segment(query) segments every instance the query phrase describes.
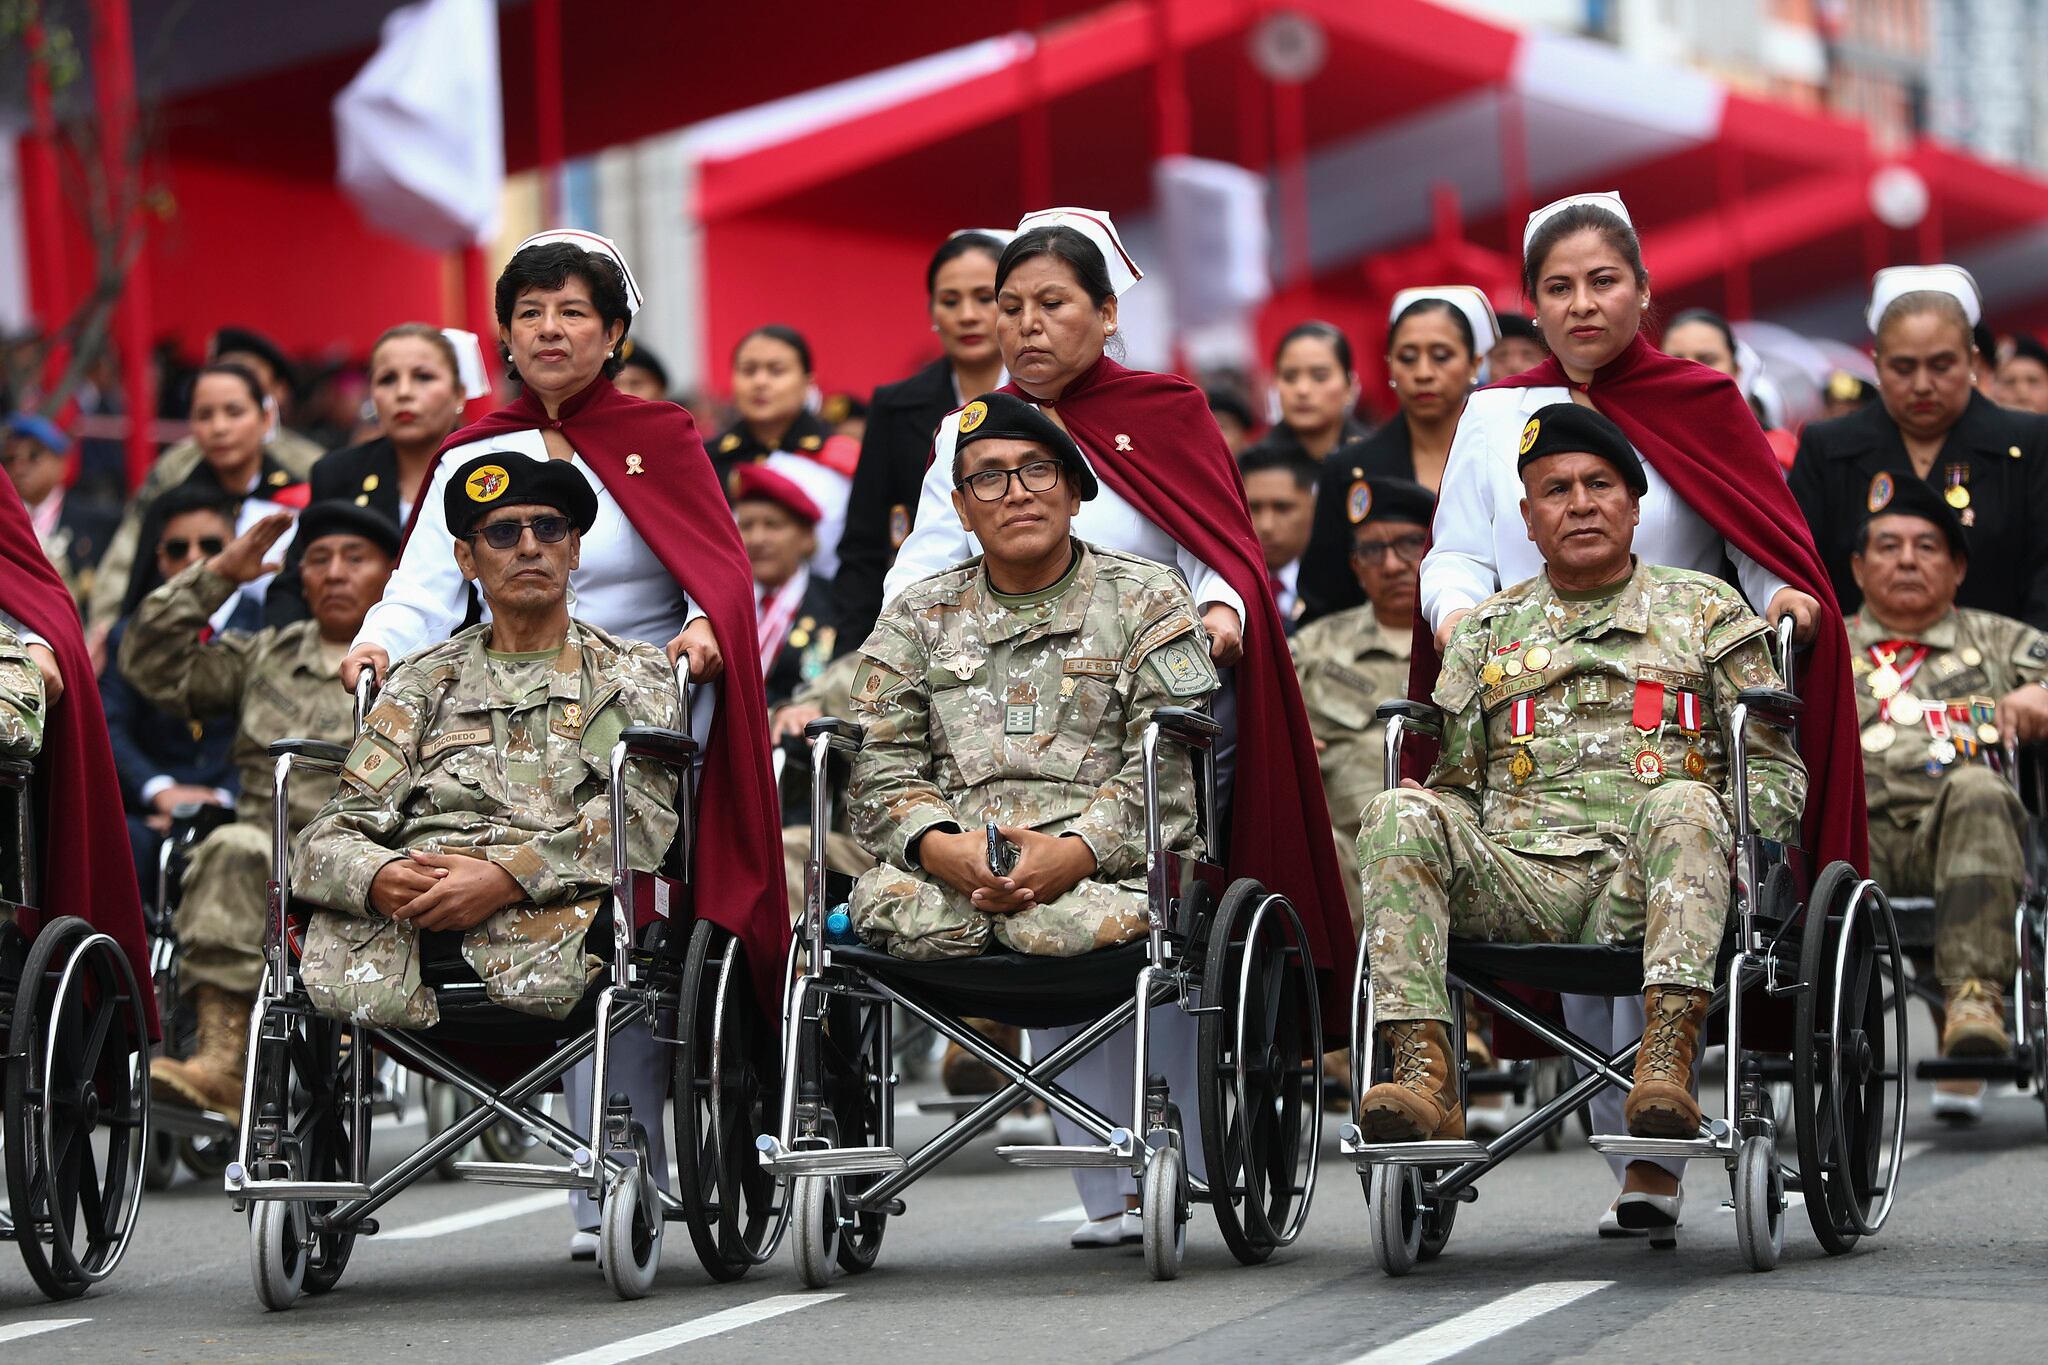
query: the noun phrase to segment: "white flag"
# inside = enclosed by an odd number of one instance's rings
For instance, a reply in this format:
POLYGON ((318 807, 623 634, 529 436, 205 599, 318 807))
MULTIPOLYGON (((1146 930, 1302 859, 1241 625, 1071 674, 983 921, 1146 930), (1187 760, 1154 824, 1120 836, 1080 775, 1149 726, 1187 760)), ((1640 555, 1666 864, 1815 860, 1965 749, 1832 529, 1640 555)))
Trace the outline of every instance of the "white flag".
POLYGON ((496 235, 505 178, 496 7, 491 0, 427 0, 396 10, 386 19, 378 52, 334 101, 340 184, 372 224, 428 248, 448 251, 486 242, 496 235))

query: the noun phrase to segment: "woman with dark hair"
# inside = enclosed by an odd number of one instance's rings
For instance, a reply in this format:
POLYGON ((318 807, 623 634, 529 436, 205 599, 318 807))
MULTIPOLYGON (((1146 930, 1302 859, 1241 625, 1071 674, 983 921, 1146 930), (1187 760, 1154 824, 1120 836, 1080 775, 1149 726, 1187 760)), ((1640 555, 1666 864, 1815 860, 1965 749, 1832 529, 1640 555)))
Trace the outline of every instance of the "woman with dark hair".
POLYGON ((943 355, 906 379, 876 388, 870 401, 867 428, 852 481, 833 585, 833 606, 840 652, 856 649, 872 629, 883 603, 882 584, 898 548, 911 531, 933 438, 943 417, 973 396, 997 388, 1003 381, 1002 359, 994 335, 996 265, 1005 240, 988 232, 962 231, 949 238, 935 252, 927 268, 927 311, 943 355))
MULTIPOLYGON (((1333 847, 1312 735, 1236 467, 1200 388, 1176 376, 1133 371, 1107 355, 1118 327, 1119 296, 1143 278, 1105 213, 1066 207, 1027 214, 996 266, 996 337, 1012 382, 1002 390, 1038 404, 1073 437, 1101 486, 1073 519, 1072 535, 1104 549, 1137 555, 1179 569, 1200 612, 1215 662, 1233 668, 1217 707, 1228 745, 1250 758, 1217 786, 1232 791, 1228 834, 1211 842, 1235 875, 1256 878, 1299 908, 1318 970, 1342 968, 1352 960, 1355 940, 1333 847)), ((956 411, 940 424, 916 524, 884 586, 885 600, 913 581, 965 561, 978 549, 952 509, 954 453, 962 417, 956 411)), ((1138 1237, 1129 1174, 1083 1170, 1076 1175, 1090 1220, 1073 1234, 1076 1246, 1108 1245, 1138 1237)), ((1100 1048, 1069 1072, 1073 1088, 1113 1117, 1129 1106, 1129 1044, 1100 1048)), ((1155 1013, 1156 1060, 1174 1094, 1194 1094, 1193 1033, 1187 1016, 1167 1008, 1155 1013)), ((1330 1024, 1343 1015, 1343 991, 1332 989, 1330 1024)), ((1083 1141, 1076 1129, 1063 1125, 1063 1142, 1083 1141)))
POLYGON ((822 578, 835 576, 851 481, 859 453, 859 444, 834 432, 812 409, 816 400, 811 349, 801 333, 783 324, 766 324, 747 333, 733 349, 732 384, 736 421, 714 444, 712 459, 717 474, 730 493, 732 471, 742 463, 760 463, 798 484, 820 509, 813 566, 822 578))
POLYGON ((1873 480, 1882 473, 1911 470, 1936 488, 1962 521, 1968 538, 1970 568, 1956 595, 1956 604, 2048 627, 2048 447, 2048 417, 2000 407, 1978 392, 1973 328, 1982 314, 1977 285, 1967 271, 1952 265, 1894 267, 1877 273, 1867 317, 1875 341, 1879 400, 1847 416, 1811 423, 1803 431, 1789 482, 1820 549, 1843 611, 1854 612, 1862 601, 1850 565, 1856 527, 1873 507, 1873 480))
POLYGON ((1681 311, 1666 324, 1660 347, 1667 355, 1696 362, 1734 379, 1756 418, 1782 468, 1790 469, 1798 444, 1793 434, 1772 427, 1766 406, 1758 390, 1760 360, 1753 351, 1746 352, 1727 319, 1708 308, 1693 308, 1681 311))
POLYGON ((1278 415, 1266 433, 1244 451, 1275 449, 1303 453, 1316 460, 1324 460, 1341 447, 1365 438, 1370 431, 1353 413, 1361 391, 1351 343, 1342 330, 1327 321, 1308 320, 1289 328, 1274 349, 1272 395, 1278 415))
MULTIPOLYGON (((701 684, 690 720, 702 744, 694 879, 719 891, 698 899, 696 911, 740 938, 760 1002, 777 1000, 789 929, 781 875, 779 809, 772 788, 764 692, 757 655, 753 580, 736 526, 688 412, 674 404, 629 398, 612 386, 618 351, 642 297, 616 246, 596 234, 561 229, 530 238, 518 248, 497 282, 495 301, 504 356, 524 390, 517 402, 450 436, 416 500, 408 540, 380 603, 371 610, 341 670, 347 686, 366 662, 387 677, 391 661, 455 632, 468 600, 443 510, 445 483, 454 470, 486 450, 509 459, 567 460, 586 476, 598 497, 598 512, 571 577, 575 617, 621 637, 665 646, 671 660, 687 659, 691 681, 701 684)), ((666 1088, 664 1056, 643 1031, 629 1030, 614 1043, 618 1073, 653 1144, 655 1169, 662 1172, 660 1102, 666 1088)), ((571 1200, 580 1231, 571 1253, 595 1255, 596 1210, 581 1197, 571 1200)))
POLYGON ((1454 435, 1483 360, 1499 340, 1499 325, 1485 292, 1468 285, 1409 288, 1398 293, 1390 309, 1386 362, 1399 409, 1395 417, 1373 434, 1343 446, 1324 459, 1317 489, 1314 530, 1302 568, 1300 586, 1308 620, 1365 604, 1365 597, 1351 565, 1352 528, 1366 516, 1368 479, 1389 478, 1418 483, 1433 493, 1440 487, 1454 435))
MULTIPOLYGON (((1439 668, 1438 650, 1461 618, 1489 596, 1544 570, 1523 520, 1517 458, 1531 413, 1566 400, 1594 408, 1620 427, 1641 459, 1647 481, 1633 547, 1643 561, 1732 577, 1755 610, 1774 621, 1789 615, 1812 654, 1802 674, 1801 750, 1814 790, 1830 796, 1808 805, 1803 843, 1814 868, 1836 859, 1867 866, 1861 768, 1843 622, 1826 591, 1826 573, 1756 420, 1732 380, 1708 368, 1662 355, 1640 334, 1651 289, 1638 238, 1620 197, 1607 192, 1560 199, 1531 215, 1524 234, 1523 282, 1552 359, 1473 395, 1459 424, 1441 490, 1430 552, 1421 566, 1421 613, 1410 695, 1428 698, 1439 668)), ((1675 1223, 1679 1213, 1679 1163, 1614 1160, 1623 1193, 1601 1218, 1601 1235, 1625 1235, 1675 1223)), ((1641 999, 1567 996, 1565 1017, 1578 1035, 1611 1052, 1643 1033, 1641 999)), ((1622 1132, 1620 1095, 1609 1087, 1591 1100, 1596 1132, 1622 1132)))

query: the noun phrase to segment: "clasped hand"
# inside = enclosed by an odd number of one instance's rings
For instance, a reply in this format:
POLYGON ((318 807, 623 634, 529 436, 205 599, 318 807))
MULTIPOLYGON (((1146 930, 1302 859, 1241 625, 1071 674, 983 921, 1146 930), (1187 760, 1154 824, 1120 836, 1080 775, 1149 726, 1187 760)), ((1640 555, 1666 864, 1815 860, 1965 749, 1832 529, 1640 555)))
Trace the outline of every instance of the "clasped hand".
POLYGON ((371 908, 390 919, 412 922, 423 930, 467 930, 501 909, 525 899, 524 891, 510 874, 493 862, 473 856, 414 852, 385 864, 374 877, 370 889, 371 908))
POLYGON ((988 866, 986 832, 927 833, 918 844, 918 856, 925 871, 968 897, 976 910, 991 914, 1012 914, 1055 901, 1096 870, 1096 859, 1084 840, 1077 837, 1059 837, 1020 827, 998 826, 999 833, 1017 847, 1020 856, 1008 877, 995 875, 988 866))

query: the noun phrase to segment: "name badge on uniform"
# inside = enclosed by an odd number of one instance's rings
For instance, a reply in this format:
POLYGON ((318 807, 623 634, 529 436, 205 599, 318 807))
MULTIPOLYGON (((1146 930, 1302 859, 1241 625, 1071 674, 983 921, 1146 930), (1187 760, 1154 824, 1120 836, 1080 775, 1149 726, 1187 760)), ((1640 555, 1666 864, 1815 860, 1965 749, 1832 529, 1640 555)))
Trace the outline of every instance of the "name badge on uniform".
POLYGON ((1036 704, 1007 704, 1004 713, 1004 735, 1029 735, 1036 732, 1036 704))

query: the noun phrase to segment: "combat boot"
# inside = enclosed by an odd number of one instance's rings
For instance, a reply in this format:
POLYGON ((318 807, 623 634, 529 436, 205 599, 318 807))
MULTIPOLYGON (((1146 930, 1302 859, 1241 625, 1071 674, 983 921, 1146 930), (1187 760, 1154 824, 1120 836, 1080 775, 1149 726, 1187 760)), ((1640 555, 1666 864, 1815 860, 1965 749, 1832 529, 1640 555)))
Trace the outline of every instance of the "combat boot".
POLYGON ((222 1113, 239 1120, 244 1088, 247 1034, 253 997, 236 994, 210 984, 198 985, 194 995, 198 1024, 197 1045, 189 1059, 157 1059, 151 1063, 151 1089, 156 1099, 222 1113))
POLYGON ((1392 1079, 1369 1088, 1360 1104, 1359 1128, 1366 1142, 1398 1142, 1465 1138, 1465 1120, 1452 1067, 1452 1051, 1446 1025, 1433 1019, 1386 1022, 1378 1032, 1392 1054, 1392 1079))
POLYGON ((1709 991, 1670 985, 1653 985, 1646 989, 1644 1000, 1646 1023, 1636 1062, 1633 1086, 1626 1097, 1624 1112, 1628 1133, 1638 1137, 1697 1138, 1702 1116, 1692 1091, 1694 1070, 1711 996, 1709 991))
MULTIPOLYGON (((947 1094, 954 1097, 987 1095, 1004 1088, 1009 1082, 1001 1073, 972 1053, 949 1040, 941 1065, 942 1084, 947 1094)), ((1021 1031, 1016 1027, 984 1019, 969 1019, 964 1021, 997 1049, 1013 1059, 1020 1056, 1021 1031)))
POLYGON ((2002 1002, 1999 992, 1985 982, 1967 979, 1948 993, 1940 1050, 1944 1057, 2004 1057, 2012 1052, 2011 1040, 2003 1025, 2002 1002))

